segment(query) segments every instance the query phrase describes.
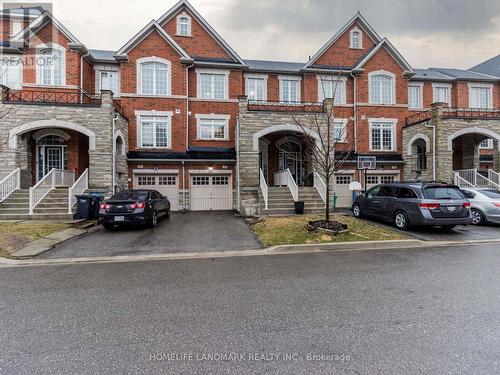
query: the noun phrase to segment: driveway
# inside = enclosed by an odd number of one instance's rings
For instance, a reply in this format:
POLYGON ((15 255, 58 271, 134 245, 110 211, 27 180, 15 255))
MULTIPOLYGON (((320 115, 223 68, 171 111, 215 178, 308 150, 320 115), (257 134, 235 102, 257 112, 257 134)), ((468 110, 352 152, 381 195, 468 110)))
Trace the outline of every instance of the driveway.
POLYGON ((172 213, 171 218, 161 220, 156 228, 123 228, 112 231, 107 231, 102 228, 95 232, 64 242, 48 252, 42 254, 37 258, 53 258, 99 256, 138 255, 173 253, 257 249, 262 248, 260 242, 243 219, 235 216, 232 212, 222 211, 209 212, 172 213))

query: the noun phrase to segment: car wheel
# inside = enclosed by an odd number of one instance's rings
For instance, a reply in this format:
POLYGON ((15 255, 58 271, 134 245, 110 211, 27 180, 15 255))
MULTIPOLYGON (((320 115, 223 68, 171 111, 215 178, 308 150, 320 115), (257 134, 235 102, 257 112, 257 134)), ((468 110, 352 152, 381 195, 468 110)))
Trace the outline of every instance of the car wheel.
POLYGON ((394 223, 397 228, 401 230, 405 230, 408 229, 409 225, 409 222, 408 217, 405 212, 401 211, 398 211, 394 216, 394 223))
POLYGON ((103 226, 106 230, 110 230, 114 229, 114 225, 108 223, 104 223, 102 224, 103 226))
POLYGON ((359 218, 363 217, 362 216, 361 208, 360 207, 358 203, 354 204, 352 210, 354 217, 359 218))
POLYGON ((150 220, 150 227, 154 228, 155 227, 157 226, 158 222, 158 216, 156 210, 153 210, 151 219, 150 220))
POLYGON ((472 209, 471 212, 472 220, 472 224, 475 225, 480 225, 484 223, 484 216, 482 212, 476 209, 472 209))

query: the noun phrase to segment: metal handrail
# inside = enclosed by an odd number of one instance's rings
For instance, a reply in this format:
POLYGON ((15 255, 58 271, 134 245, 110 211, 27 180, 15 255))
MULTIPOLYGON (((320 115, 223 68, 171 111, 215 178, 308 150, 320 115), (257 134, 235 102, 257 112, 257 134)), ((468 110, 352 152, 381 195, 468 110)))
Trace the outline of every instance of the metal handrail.
POLYGON ((488 169, 488 179, 498 184, 500 184, 500 173, 495 171, 491 169, 488 169))
POLYGON ((474 188, 475 186, 459 175, 459 173, 455 171, 452 172, 454 186, 455 185, 461 188, 474 188))
POLYGON ((0 203, 9 197, 15 190, 20 189, 21 181, 21 177, 20 168, 16 168, 15 170, 10 173, 4 178, 0 182, 0 203))
POLYGON ((68 190, 68 214, 72 214, 73 207, 76 203, 77 199, 76 199, 75 195, 79 195, 84 193, 88 188, 88 167, 68 190))
POLYGON ((477 173, 476 181, 477 187, 481 188, 496 189, 500 189, 500 185, 498 184, 486 177, 481 174, 477 173))
POLYGON ((262 193, 264 199, 265 205, 265 209, 268 209, 268 197, 269 189, 267 183, 265 179, 264 174, 262 169, 260 169, 260 189, 262 193))
POLYGON ((95 95, 91 96, 82 91, 65 91, 43 90, 8 90, 3 99, 2 102, 11 104, 24 103, 32 103, 53 104, 64 105, 87 106, 101 106, 101 99, 100 95, 95 95))
POLYGON ((320 113, 324 111, 324 104, 317 102, 301 102, 279 101, 255 100, 248 100, 248 111, 266 111, 289 112, 313 112, 320 113))
POLYGON ((293 198, 296 203, 298 200, 298 186, 293 178, 293 177, 289 169, 286 169, 286 170, 278 172, 275 175, 275 184, 282 186, 286 186, 288 187, 293 198))
POLYGON ((314 171, 314 186, 318 192, 324 203, 327 204, 327 196, 326 198, 327 193, 327 189, 326 184, 317 171, 314 171))

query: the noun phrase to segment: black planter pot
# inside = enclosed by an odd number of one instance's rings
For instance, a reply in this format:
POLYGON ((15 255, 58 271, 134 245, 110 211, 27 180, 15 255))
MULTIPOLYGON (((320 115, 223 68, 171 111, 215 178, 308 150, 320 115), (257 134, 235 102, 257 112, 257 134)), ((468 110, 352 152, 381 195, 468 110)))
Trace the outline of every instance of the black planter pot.
POLYGON ((299 215, 303 215, 304 213, 304 201, 296 201, 298 202, 294 202, 295 208, 295 214, 299 215))

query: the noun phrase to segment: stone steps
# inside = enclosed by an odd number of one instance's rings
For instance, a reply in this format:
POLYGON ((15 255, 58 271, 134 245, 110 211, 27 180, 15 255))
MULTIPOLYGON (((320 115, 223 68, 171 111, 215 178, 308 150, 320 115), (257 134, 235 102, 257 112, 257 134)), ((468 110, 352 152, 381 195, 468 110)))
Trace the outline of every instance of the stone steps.
MULTIPOLYGON (((261 212, 266 215, 271 216, 289 216, 295 214, 294 201, 289 189, 285 187, 270 187, 268 193, 268 207, 266 210, 265 207, 264 200, 261 192, 259 189, 259 199, 261 206, 261 212)), ((304 214, 322 214, 324 211, 324 204, 315 187, 299 187, 299 201, 304 201, 304 214)))

